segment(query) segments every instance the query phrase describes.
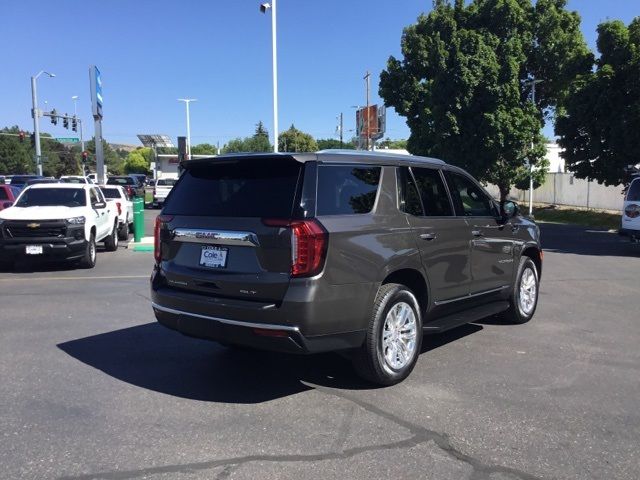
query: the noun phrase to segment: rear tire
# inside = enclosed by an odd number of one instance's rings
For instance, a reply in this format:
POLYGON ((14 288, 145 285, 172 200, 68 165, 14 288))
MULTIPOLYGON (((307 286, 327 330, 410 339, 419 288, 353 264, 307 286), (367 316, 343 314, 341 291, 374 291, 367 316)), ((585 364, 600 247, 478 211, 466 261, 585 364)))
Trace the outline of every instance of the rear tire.
POLYGON ((105 250, 111 252, 116 251, 118 247, 118 233, 117 222, 115 222, 111 234, 104 240, 105 250))
POLYGON ((96 247, 95 234, 92 232, 90 238, 86 245, 85 249, 85 253, 79 263, 82 268, 91 269, 95 267, 97 258, 96 247))
POLYGON ((420 306, 413 293, 403 285, 397 284, 385 284, 380 287, 376 296, 369 325, 363 345, 354 353, 353 364, 356 371, 361 377, 373 383, 384 386, 396 384, 405 379, 412 371, 416 363, 420 352, 422 339, 422 320, 420 306))
POLYGON ((126 241, 129 237, 129 227, 128 218, 118 232, 118 239, 126 241))
POLYGON ((503 319, 509 323, 516 324, 523 324, 529 321, 534 316, 537 305, 539 294, 539 277, 536 265, 530 257, 521 256, 515 282, 509 298, 510 308, 503 313, 503 319))

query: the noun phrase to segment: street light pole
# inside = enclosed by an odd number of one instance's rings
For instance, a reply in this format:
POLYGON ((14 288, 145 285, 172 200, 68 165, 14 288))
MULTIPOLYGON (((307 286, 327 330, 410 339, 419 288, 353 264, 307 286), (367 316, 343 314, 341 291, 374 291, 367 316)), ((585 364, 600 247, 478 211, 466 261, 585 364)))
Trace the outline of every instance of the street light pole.
POLYGON ((41 153, 40 135, 39 128, 39 119, 40 113, 37 104, 37 78, 44 73, 52 78, 56 75, 41 70, 37 75, 31 77, 32 101, 32 114, 34 121, 35 152, 35 157, 37 172, 38 175, 42 176, 43 172, 41 153))
POLYGON ((273 84, 273 119, 274 141, 274 152, 278 153, 278 89, 277 66, 277 11, 276 0, 271 0, 271 3, 264 3, 259 6, 262 13, 266 13, 267 9, 272 9, 272 62, 273 84))
MULTIPOLYGON (((530 178, 529 187, 529 216, 531 216, 533 212, 533 189, 534 185, 533 176, 533 168, 532 155, 534 147, 534 139, 532 139, 531 146, 531 151, 529 157, 529 174, 530 178)), ((530 84, 532 88, 532 102, 537 113, 537 107, 535 98, 536 84, 543 82, 543 80, 539 80, 534 77, 529 81, 525 84, 530 84)))
POLYGON ((187 151, 187 159, 190 160, 191 158, 191 150, 190 127, 190 107, 189 109, 190 102, 197 101, 197 99, 187 98, 182 98, 177 100, 184 102, 186 107, 186 119, 187 137, 186 141, 187 151))

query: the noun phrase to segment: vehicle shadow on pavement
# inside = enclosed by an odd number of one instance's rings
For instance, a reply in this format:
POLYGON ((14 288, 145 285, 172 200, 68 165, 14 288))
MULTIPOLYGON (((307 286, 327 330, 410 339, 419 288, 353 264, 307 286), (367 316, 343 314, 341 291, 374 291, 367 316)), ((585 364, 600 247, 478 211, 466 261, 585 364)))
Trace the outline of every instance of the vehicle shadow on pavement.
POLYGON ((546 223, 540 223, 542 248, 545 251, 583 255, 606 256, 640 257, 640 245, 633 245, 629 240, 614 233, 599 229, 593 229, 581 226, 546 223))
MULTIPOLYGON (((124 382, 143 388, 182 398, 204 401, 249 404, 264 402, 310 390, 309 384, 341 389, 374 389, 379 387, 365 382, 356 376, 349 359, 341 355, 332 353, 304 356, 224 347, 216 343, 190 338, 165 328, 156 323, 150 323, 65 342, 57 345, 63 351, 77 360, 124 382)), ((442 334, 425 336, 422 352, 428 352, 482 329, 475 325, 467 325, 442 334)))
MULTIPOLYGON (((12 273, 16 274, 29 273, 34 273, 62 271, 85 270, 78 266, 78 261, 59 261, 32 259, 34 260, 19 260, 12 264, 4 262, 0 263, 0 273, 12 273)), ((101 255, 107 253, 104 247, 99 245, 95 248, 98 256, 98 261, 100 261, 101 255)))

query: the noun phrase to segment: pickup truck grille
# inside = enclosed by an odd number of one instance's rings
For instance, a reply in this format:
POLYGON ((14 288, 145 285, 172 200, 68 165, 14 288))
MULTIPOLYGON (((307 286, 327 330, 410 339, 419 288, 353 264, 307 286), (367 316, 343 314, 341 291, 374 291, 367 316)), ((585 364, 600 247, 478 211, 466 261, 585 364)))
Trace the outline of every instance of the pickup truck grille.
POLYGON ((65 238, 67 227, 65 222, 53 220, 55 221, 5 221, 3 227, 3 233, 5 238, 65 238))

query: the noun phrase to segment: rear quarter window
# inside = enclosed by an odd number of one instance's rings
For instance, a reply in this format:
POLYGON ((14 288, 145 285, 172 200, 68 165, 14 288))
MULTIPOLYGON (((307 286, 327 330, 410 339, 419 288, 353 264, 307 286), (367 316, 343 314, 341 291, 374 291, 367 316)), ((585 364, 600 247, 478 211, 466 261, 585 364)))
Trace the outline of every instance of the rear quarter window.
POLYGON ((336 215, 365 214, 371 212, 374 205, 380 179, 381 167, 366 166, 320 165, 318 169, 317 208, 317 215, 336 215))
POLYGON ((630 184, 628 192, 627 191, 626 201, 640 201, 640 178, 636 179, 630 184))

